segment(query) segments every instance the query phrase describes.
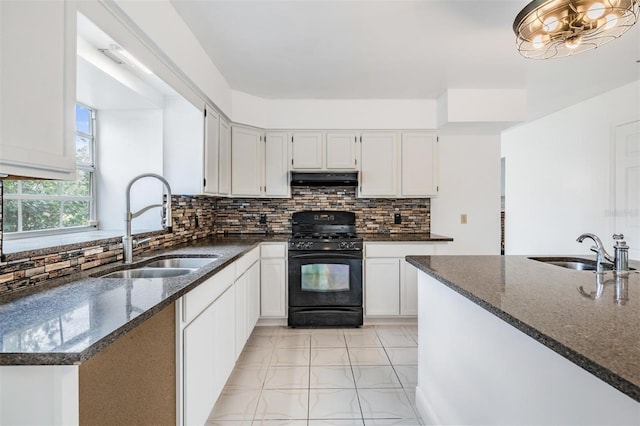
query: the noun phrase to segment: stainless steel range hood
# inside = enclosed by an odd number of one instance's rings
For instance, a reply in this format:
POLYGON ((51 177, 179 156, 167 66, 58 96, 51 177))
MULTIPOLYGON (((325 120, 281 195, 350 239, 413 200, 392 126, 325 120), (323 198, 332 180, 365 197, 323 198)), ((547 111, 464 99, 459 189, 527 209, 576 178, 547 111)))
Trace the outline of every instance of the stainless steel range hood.
POLYGON ((352 186, 354 187, 358 185, 358 172, 291 172, 291 186, 352 186))

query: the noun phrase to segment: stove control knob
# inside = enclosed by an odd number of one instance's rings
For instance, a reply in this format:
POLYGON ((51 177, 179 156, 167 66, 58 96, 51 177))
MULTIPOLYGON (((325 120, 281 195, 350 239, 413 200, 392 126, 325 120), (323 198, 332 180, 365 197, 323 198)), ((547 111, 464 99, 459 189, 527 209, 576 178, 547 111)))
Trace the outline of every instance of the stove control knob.
POLYGON ((314 243, 310 241, 305 244, 305 249, 309 250, 313 248, 314 243))
POLYGON ((305 243, 303 242, 299 242, 296 244, 296 248, 300 250, 304 249, 304 247, 305 243))
POLYGON ((349 247, 348 248, 349 243, 345 241, 339 243, 339 249, 345 250, 343 249, 348 249, 349 247))

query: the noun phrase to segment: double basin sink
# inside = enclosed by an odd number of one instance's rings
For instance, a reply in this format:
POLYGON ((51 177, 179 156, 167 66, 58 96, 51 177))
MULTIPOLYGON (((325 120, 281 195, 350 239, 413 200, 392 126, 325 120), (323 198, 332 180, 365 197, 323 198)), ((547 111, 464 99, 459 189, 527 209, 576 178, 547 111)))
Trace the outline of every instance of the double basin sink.
POLYGON ((156 278, 167 278, 190 274, 196 271, 200 268, 216 260, 218 256, 214 255, 205 257, 177 257, 155 260, 138 267, 130 269, 124 269, 98 276, 101 278, 108 278, 131 279, 143 278, 147 279, 156 278))

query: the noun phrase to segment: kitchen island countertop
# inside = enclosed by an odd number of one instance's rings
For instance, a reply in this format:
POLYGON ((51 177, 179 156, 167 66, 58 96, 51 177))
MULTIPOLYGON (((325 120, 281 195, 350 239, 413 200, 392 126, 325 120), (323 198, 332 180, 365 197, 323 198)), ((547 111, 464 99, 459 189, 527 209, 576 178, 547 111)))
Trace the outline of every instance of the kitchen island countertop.
POLYGON ((624 303, 616 302, 615 280, 613 272, 606 272, 602 278, 603 288, 596 298, 596 273, 589 271, 577 271, 533 260, 523 256, 408 256, 406 261, 468 299, 637 401, 640 401, 640 304, 640 262, 631 261, 629 265, 635 268, 623 283, 626 289, 617 288, 628 296, 624 303))

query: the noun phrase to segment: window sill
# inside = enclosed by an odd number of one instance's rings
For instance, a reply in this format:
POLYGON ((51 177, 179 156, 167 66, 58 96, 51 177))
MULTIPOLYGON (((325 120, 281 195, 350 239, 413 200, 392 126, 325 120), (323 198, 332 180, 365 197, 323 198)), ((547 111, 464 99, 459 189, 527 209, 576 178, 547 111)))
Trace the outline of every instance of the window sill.
POLYGON ((122 237, 123 234, 121 230, 98 230, 92 231, 62 234, 42 236, 18 239, 4 239, 2 242, 2 254, 7 255, 20 252, 28 251, 52 249, 47 251, 55 251, 58 247, 63 246, 84 243, 111 238, 122 237))

